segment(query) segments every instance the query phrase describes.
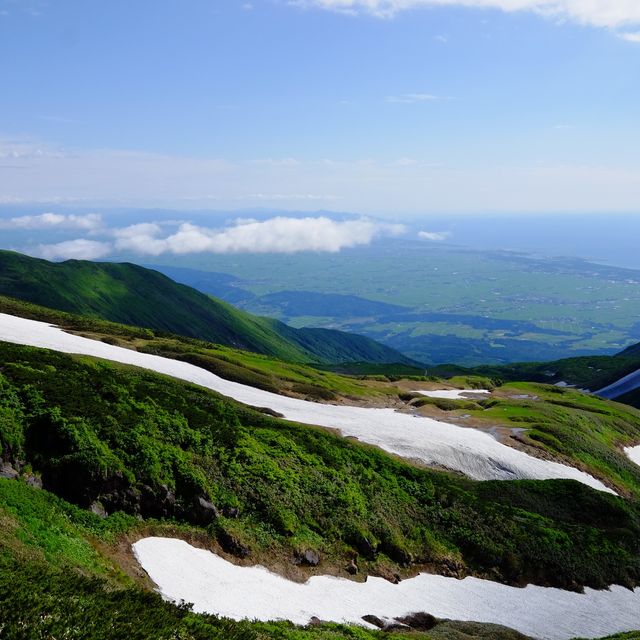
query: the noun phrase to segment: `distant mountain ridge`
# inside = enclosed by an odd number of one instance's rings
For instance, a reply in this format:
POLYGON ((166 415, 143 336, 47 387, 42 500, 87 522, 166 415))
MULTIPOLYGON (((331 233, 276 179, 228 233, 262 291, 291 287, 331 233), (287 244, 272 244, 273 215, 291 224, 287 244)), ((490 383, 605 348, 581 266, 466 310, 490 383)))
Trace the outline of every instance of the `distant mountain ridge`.
POLYGON ((289 361, 325 364, 347 362, 416 363, 399 352, 366 337, 328 329, 295 329, 275 320, 252 315, 185 285, 179 284, 159 272, 129 263, 101 263, 73 260, 60 263, 54 263, 8 251, 0 251, 0 294, 59 310, 192 337, 268 355, 289 361))

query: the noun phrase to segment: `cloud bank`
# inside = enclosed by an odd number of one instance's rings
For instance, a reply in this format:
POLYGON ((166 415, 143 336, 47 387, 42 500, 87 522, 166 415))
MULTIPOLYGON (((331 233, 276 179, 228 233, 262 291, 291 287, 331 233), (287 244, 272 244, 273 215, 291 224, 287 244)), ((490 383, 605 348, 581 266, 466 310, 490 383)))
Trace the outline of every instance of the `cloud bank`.
POLYGON ((13 230, 31 230, 56 229, 69 229, 96 230, 102 226, 102 219, 100 215, 91 213, 83 215, 65 215, 47 212, 39 215, 28 215, 10 218, 5 220, 0 220, 0 229, 13 230))
POLYGON ((600 27, 621 28, 640 23, 640 2, 636 0, 297 0, 296 5, 353 13, 365 13, 380 17, 392 17, 400 11, 422 7, 434 7, 455 6, 484 9, 498 9, 506 12, 529 11, 554 18, 567 19, 583 24, 600 27))
POLYGON ((40 257, 50 260, 65 260, 69 259, 86 260, 96 260, 105 257, 112 251, 112 247, 109 243, 89 240, 87 239, 76 239, 53 244, 48 244, 40 245, 34 253, 40 257))
POLYGON ((97 259, 113 253, 130 253, 155 256, 167 253, 177 255, 206 252, 219 254, 242 253, 296 253, 308 251, 334 253, 346 248, 367 245, 376 237, 402 234, 406 228, 402 225, 380 223, 366 219, 343 221, 336 221, 324 216, 316 217, 294 218, 279 216, 264 221, 250 220, 238 220, 232 225, 218 230, 188 223, 181 223, 175 231, 167 235, 159 224, 143 223, 108 231, 112 239, 105 241, 78 239, 47 245, 39 245, 36 253, 42 257, 53 260, 72 259, 97 259))
POLYGON ((305 251, 336 252, 344 248, 369 244, 377 235, 402 233, 403 226, 376 223, 365 219, 353 221, 338 222, 326 217, 301 218, 276 217, 265 221, 239 220, 232 226, 223 230, 210 229, 187 223, 180 225, 177 232, 164 238, 158 237, 161 230, 157 225, 149 224, 137 225, 117 231, 116 248, 121 251, 131 251, 153 255, 162 253, 183 254, 200 252, 223 253, 295 253, 305 251))

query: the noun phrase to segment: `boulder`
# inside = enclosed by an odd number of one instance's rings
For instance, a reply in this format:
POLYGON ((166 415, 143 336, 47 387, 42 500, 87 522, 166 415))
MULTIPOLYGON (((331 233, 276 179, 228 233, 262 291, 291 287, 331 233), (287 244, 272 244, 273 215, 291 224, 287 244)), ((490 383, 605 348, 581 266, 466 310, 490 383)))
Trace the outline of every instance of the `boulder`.
POLYGON ((377 627, 380 629, 384 629, 386 625, 385 621, 374 615, 368 614, 361 617, 364 621, 377 627))
POLYGON ((417 613, 413 613, 406 616, 396 618, 397 621, 417 631, 428 631, 438 624, 438 619, 432 615, 424 612, 419 612, 417 613))
POLYGON ((19 474, 17 470, 13 468, 11 464, 7 463, 3 463, 0 467, 0 478, 13 479, 17 479, 19 474))
POLYGON ((103 505, 99 501, 95 501, 90 505, 89 510, 93 513, 104 519, 108 517, 108 515, 103 505))
POLYGON ((217 535, 218 540, 223 550, 230 554, 240 558, 247 558, 250 554, 250 550, 248 546, 242 543, 234 536, 225 530, 220 530, 217 535))
POLYGON ((316 567, 320 562, 321 558, 319 553, 311 549, 307 549, 302 552, 298 552, 296 555, 296 563, 302 565, 316 567))
POLYGON ((358 572, 358 567, 355 561, 352 559, 349 563, 345 568, 346 571, 351 575, 356 575, 358 572))
POLYGON ((30 474, 25 476, 25 480, 28 485, 34 488, 42 489, 43 485, 42 479, 39 475, 30 474))
POLYGON ((207 526, 221 515, 215 505, 201 495, 195 499, 193 513, 195 522, 203 526, 207 526))

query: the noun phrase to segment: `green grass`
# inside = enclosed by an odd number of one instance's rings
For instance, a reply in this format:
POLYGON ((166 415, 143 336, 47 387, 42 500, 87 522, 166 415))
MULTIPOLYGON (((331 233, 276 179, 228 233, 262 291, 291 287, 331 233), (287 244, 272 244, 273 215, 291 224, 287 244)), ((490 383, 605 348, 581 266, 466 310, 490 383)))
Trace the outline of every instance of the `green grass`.
MULTIPOLYGON (((9 640, 64 637, 74 640, 120 640, 124 638, 136 640, 346 640, 523 640, 525 636, 499 626, 469 622, 439 621, 427 632, 377 632, 359 627, 328 623, 299 627, 287 622, 240 622, 192 613, 188 606, 175 606, 136 583, 119 568, 114 543, 122 533, 130 533, 145 524, 118 514, 104 519, 79 509, 48 492, 30 487, 23 482, 0 479, 0 636, 9 640)), ((639 636, 637 632, 614 635, 610 640, 636 640, 639 636)))
MULTIPOLYGON (((562 381, 580 388, 584 388, 596 391, 614 382, 628 374, 640 368, 640 353, 633 349, 629 349, 617 355, 611 356, 586 356, 574 358, 567 358, 555 361, 545 362, 514 363, 498 366, 479 366, 467 371, 505 381, 528 381, 554 384, 562 381)), ((446 367, 436 368, 436 372, 448 373, 446 367)))
MULTIPOLYGON (((56 324, 70 331, 96 339, 145 352, 189 361, 227 379, 278 393, 293 393, 314 398, 325 397, 329 394, 354 398, 367 398, 386 397, 398 393, 393 385, 381 385, 321 370, 306 364, 278 360, 273 357, 192 338, 168 334, 54 310, 11 298, 0 296, 0 312, 56 324)), ((392 364, 391 369, 395 371, 397 367, 392 364)), ((386 365, 370 365, 382 367, 386 365)))
POLYGON ((355 554, 364 572, 406 571, 426 563, 436 569, 453 565, 462 573, 496 577, 518 584, 530 581, 560 586, 586 584, 600 587, 613 582, 632 585, 640 581, 637 541, 640 536, 640 505, 594 491, 576 482, 475 483, 449 474, 413 467, 373 448, 348 441, 324 430, 278 421, 202 389, 147 372, 33 348, 2 344, 0 348, 1 400, 0 444, 2 457, 29 464, 50 491, 82 507, 99 502, 111 513, 120 510, 132 515, 202 525, 194 505, 199 496, 212 501, 223 515, 237 509, 240 517, 220 517, 209 525, 209 534, 223 541, 232 538, 256 558, 289 558, 306 545, 319 550, 327 564, 342 568, 355 554), (513 486, 531 501, 524 509, 509 497, 513 486))
POLYGON ((571 389, 526 382, 511 382, 497 388, 491 398, 477 401, 446 401, 446 406, 439 405, 434 399, 417 400, 413 403, 431 404, 447 410, 447 419, 455 423, 458 416, 464 414, 489 427, 500 425, 525 431, 517 436, 523 442, 551 454, 554 458, 582 469, 607 482, 620 492, 640 498, 640 469, 621 451, 624 446, 634 445, 640 442, 640 410, 571 389))

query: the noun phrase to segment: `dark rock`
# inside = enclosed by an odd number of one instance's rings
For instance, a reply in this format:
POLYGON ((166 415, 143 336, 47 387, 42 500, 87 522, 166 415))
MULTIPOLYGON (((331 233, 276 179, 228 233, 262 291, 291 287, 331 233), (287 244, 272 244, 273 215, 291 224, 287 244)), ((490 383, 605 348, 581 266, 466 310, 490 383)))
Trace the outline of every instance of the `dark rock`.
POLYGON ((396 621, 408 626, 415 630, 422 631, 427 631, 438 625, 438 620, 433 615, 423 612, 419 612, 417 613, 413 613, 406 616, 396 618, 396 621))
POLYGON ((205 526, 210 524, 221 515, 215 505, 202 496, 195 499, 194 509, 193 513, 194 521, 198 524, 205 526))
POLYGON ((144 484, 141 488, 140 507, 142 515, 146 518, 173 518, 176 514, 176 498, 174 493, 165 485, 160 485, 154 488, 144 484))
POLYGON ((367 538, 363 536, 359 538, 356 542, 356 547, 359 553, 366 558, 370 560, 375 560, 377 553, 377 546, 373 543, 367 538))
POLYGON ((224 507, 223 510, 223 515, 228 518, 238 518, 240 514, 240 512, 239 508, 235 507, 224 507))
POLYGON ((258 407, 252 406, 251 408, 257 411, 270 416, 277 418, 284 418, 284 414, 278 412, 270 408, 266 407, 258 407))
POLYGON ((386 625, 385 621, 378 617, 374 615, 369 614, 361 617, 364 621, 377 627, 380 629, 384 629, 386 625))
POLYGON ((464 568, 462 564, 450 559, 446 559, 443 563, 441 574, 446 577, 463 578, 465 573, 464 568))
POLYGON ((240 558, 247 558, 250 554, 250 550, 248 546, 240 542, 231 534, 224 530, 220 530, 217 535, 218 540, 223 550, 228 553, 240 558))
POLYGON ((95 501, 90 505, 89 509, 91 512, 97 515, 101 518, 107 518, 108 514, 101 503, 97 501, 95 501))
POLYGON ((316 567, 320 562, 321 558, 319 553, 315 551, 310 549, 306 549, 305 551, 296 554, 296 563, 302 565, 316 567))
POLYGON ((358 572, 358 567, 354 560, 351 560, 345 569, 351 575, 356 575, 358 572))
POLYGON ((406 632, 408 631, 412 631, 412 628, 407 625, 401 623, 396 621, 390 621, 385 624, 383 631, 387 632, 398 631, 402 631, 406 632))
POLYGON ((106 492, 100 494, 89 502, 89 504, 99 501, 108 513, 112 513, 117 511, 121 511, 136 516, 140 515, 142 493, 133 487, 119 488, 106 492))
POLYGON ((12 479, 16 479, 19 474, 17 470, 13 468, 13 466, 8 463, 3 463, 0 467, 0 478, 12 479))
POLYGON ((41 477, 32 474, 28 474, 30 475, 25 476, 25 480, 28 485, 34 488, 42 489, 43 483, 41 477))

